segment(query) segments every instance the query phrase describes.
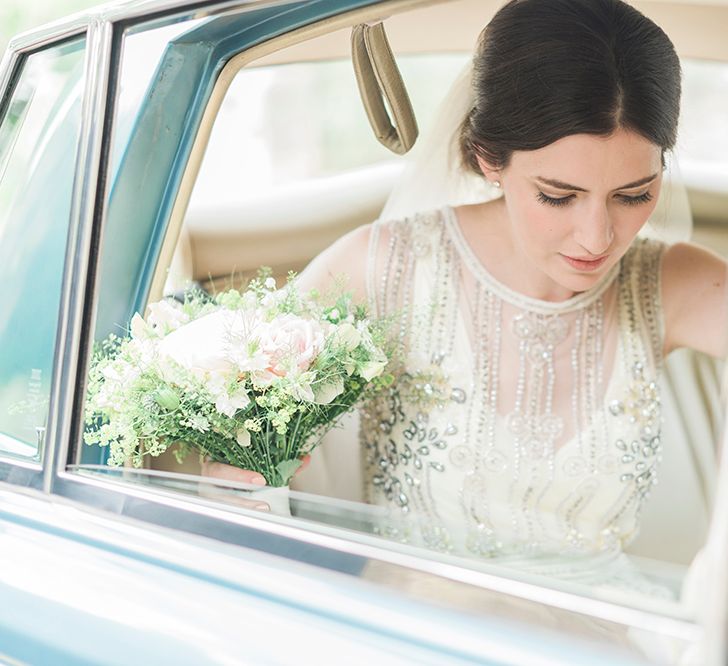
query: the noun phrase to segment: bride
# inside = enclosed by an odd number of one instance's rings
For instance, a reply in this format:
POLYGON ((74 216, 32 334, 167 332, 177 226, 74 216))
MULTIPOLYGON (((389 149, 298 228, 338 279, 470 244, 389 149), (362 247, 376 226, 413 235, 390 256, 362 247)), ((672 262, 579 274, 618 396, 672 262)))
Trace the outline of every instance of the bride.
MULTIPOLYGON (((498 11, 482 33, 463 91, 448 98, 458 131, 433 138, 438 147, 459 146, 458 163, 442 175, 426 151, 397 191, 399 197, 377 222, 349 233, 315 259, 300 277, 300 286, 325 288, 338 275, 347 274, 352 292, 378 316, 395 316, 403 354, 392 390, 363 408, 361 431, 368 501, 390 507, 399 517, 396 538, 444 551, 490 557, 531 557, 546 553, 590 556, 618 552, 638 531, 641 510, 659 473, 661 408, 657 380, 664 358, 673 348, 690 347, 718 357, 726 356, 726 264, 715 255, 688 243, 666 244, 638 236, 655 209, 668 156, 676 141, 680 99, 680 65, 672 43, 657 25, 621 0, 512 0, 498 11), (474 177, 500 194, 471 203, 452 206, 474 177), (448 200, 427 211, 435 185, 448 200)), ((253 473, 208 462, 202 473, 254 483, 253 473)))

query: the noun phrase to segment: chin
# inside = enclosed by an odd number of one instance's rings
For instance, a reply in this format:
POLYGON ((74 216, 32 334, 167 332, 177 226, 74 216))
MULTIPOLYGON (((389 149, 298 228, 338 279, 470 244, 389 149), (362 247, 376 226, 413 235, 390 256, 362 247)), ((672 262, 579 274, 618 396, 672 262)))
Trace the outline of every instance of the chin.
POLYGON ((560 287, 564 290, 569 292, 576 293, 586 291, 595 286, 604 275, 610 270, 611 266, 607 266, 593 272, 583 273, 562 268, 556 270, 550 273, 551 279, 560 287))
POLYGON ((598 283, 611 268, 611 265, 597 271, 586 273, 572 273, 562 276, 561 284, 568 289, 575 292, 582 292, 588 290, 598 283))

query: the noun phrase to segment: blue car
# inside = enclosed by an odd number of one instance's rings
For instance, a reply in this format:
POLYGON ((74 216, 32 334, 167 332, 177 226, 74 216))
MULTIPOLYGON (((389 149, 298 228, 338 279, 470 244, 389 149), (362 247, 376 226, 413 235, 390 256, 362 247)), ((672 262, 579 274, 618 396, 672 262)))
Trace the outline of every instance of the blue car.
MULTIPOLYGON (((728 469, 718 470, 722 414, 719 365, 703 356, 681 351, 671 358, 663 389, 668 398, 664 474, 628 554, 654 590, 612 590, 495 561, 424 549, 382 529, 383 511, 362 501, 354 414, 329 436, 280 506, 267 490, 203 476, 194 455, 179 464, 171 451, 136 468, 107 466, 108 450, 83 443, 85 395, 93 345, 111 333, 123 333, 148 303, 177 296, 191 284, 211 292, 238 284, 266 264, 278 278, 304 268, 311 258, 345 233, 377 217, 418 133, 432 123, 438 103, 467 60, 479 32, 501 3, 488 0, 132 0, 99 8, 16 37, 0 63, 0 275, 5 288, 0 309, 0 664, 79 664, 572 664, 725 663, 728 586, 728 469), (352 37, 382 23, 394 54, 364 53, 374 66, 393 66, 401 73, 412 108, 398 116, 402 95, 374 77, 368 93, 351 64, 352 37), (378 98, 382 114, 365 113, 378 98)), ((724 117, 728 106, 728 3, 645 0, 634 3, 668 31, 683 59, 685 95, 681 168, 696 238, 721 253, 728 252, 728 134, 724 117)))

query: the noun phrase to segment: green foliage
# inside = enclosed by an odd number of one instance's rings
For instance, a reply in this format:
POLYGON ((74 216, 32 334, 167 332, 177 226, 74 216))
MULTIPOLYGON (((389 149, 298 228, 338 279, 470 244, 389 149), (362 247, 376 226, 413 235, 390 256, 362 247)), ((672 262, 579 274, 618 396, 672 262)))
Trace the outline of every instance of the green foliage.
POLYGON ((183 304, 168 302, 152 303, 146 320, 135 314, 127 337, 111 336, 97 346, 89 375, 85 440, 90 445, 110 446, 109 465, 120 465, 129 460, 140 466, 145 455, 158 456, 175 443, 182 443, 176 453, 179 459, 193 451, 210 459, 261 473, 269 485, 285 485, 298 467, 302 456, 310 452, 339 416, 392 383, 392 377, 383 370, 391 357, 384 323, 369 321, 365 308, 354 306, 349 294, 337 292, 330 301, 317 294, 300 294, 292 274, 284 288, 278 290, 269 273, 262 272, 245 291, 227 290, 211 298, 200 291, 188 294, 183 304))

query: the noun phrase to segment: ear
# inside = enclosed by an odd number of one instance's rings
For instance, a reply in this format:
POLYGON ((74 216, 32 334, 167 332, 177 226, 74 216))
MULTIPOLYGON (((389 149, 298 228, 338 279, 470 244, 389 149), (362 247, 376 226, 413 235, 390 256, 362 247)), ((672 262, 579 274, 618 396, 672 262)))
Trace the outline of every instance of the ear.
POLYGON ((501 171, 492 165, 481 156, 477 154, 476 158, 481 171, 488 182, 495 187, 500 187, 501 183, 501 171))

